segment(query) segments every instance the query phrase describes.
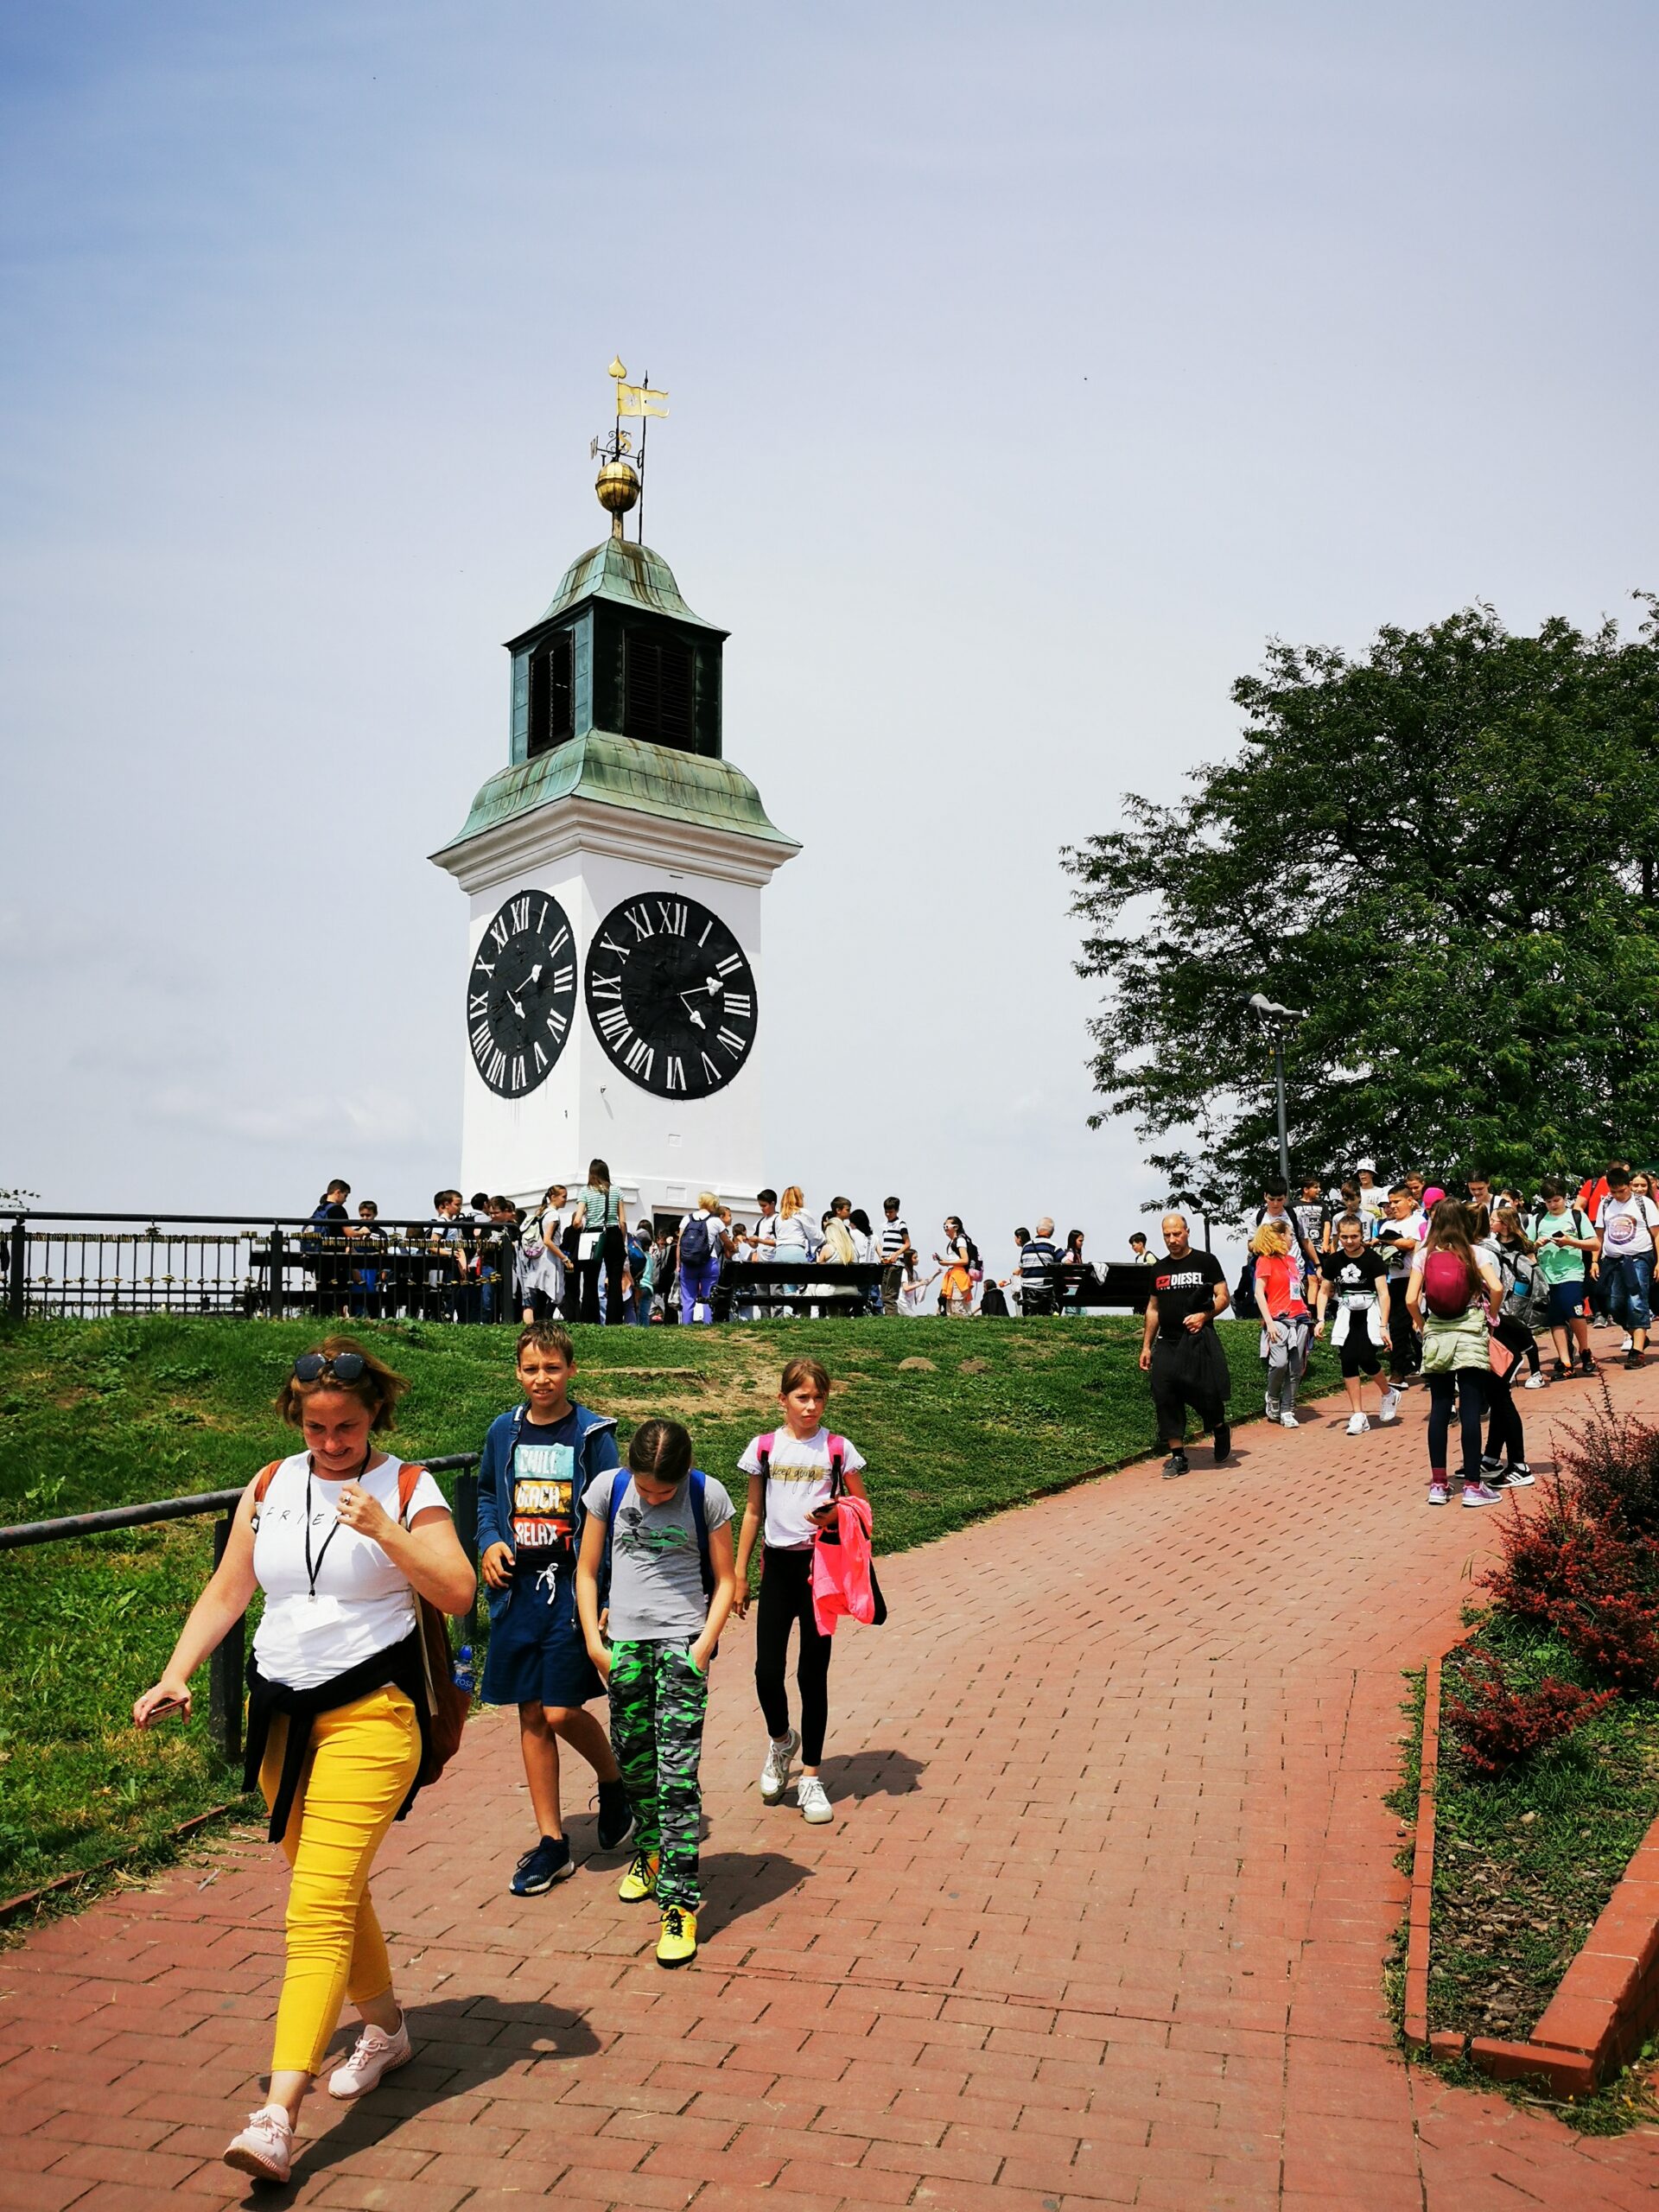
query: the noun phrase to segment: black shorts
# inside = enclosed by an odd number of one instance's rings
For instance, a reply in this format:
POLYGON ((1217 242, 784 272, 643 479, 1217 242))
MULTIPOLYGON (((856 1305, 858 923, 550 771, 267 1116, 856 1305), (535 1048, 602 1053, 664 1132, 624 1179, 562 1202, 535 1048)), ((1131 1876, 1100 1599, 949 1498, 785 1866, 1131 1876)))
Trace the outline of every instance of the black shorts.
POLYGON ((1380 1348, 1371 1341, 1368 1330, 1351 1321, 1348 1333, 1338 1349, 1341 1374, 1345 1380, 1363 1376, 1374 1376, 1380 1372, 1382 1356, 1380 1348))

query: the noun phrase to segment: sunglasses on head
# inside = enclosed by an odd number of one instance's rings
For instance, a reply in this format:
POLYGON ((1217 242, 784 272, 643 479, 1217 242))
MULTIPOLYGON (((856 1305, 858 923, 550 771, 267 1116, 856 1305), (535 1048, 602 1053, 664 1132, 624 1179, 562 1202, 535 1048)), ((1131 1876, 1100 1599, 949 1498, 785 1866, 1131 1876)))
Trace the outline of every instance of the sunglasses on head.
POLYGON ((294 1380, 305 1384, 314 1383, 327 1374, 339 1382, 349 1384, 360 1378, 367 1369, 364 1355, 353 1351, 344 1351, 333 1356, 314 1351, 302 1354, 296 1358, 292 1370, 294 1380))

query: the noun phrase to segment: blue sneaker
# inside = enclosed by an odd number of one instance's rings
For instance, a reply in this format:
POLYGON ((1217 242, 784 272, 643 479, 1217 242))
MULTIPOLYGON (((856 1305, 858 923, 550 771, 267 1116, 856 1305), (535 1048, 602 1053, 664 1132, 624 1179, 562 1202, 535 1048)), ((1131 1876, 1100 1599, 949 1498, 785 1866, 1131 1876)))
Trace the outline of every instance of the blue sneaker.
POLYGON ((570 1877, 575 1870, 567 1839, 543 1837, 536 1847, 519 1859, 509 1887, 512 1894, 522 1897, 543 1894, 556 1883, 570 1877))

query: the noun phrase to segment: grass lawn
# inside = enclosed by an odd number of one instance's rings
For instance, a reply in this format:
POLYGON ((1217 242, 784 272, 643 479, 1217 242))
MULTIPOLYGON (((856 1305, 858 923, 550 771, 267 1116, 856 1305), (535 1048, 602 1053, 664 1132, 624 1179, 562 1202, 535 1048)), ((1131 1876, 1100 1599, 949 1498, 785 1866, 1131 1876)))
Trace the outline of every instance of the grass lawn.
MULTIPOLYGON (((816 1352, 836 1377, 831 1420, 868 1459, 880 1550, 899 1551, 1144 1453, 1152 1441, 1149 1402, 1135 1363, 1141 1322, 1123 1319, 804 1322, 721 1328, 579 1331, 580 1395, 630 1428, 652 1414, 685 1421, 703 1467, 725 1478, 750 1436, 776 1420, 776 1381, 786 1356, 816 1352)), ((0 1897, 149 1842, 236 1789, 206 1730, 207 1669, 195 1681, 198 1719, 140 1736, 128 1722, 131 1699, 156 1675, 211 1562, 207 1518, 0 1554, 0 1605, 10 1643, 0 1688, 0 1897)), ((162 1317, 0 1325, 0 1521, 30 1520, 236 1484, 295 1444, 270 1408, 291 1358, 316 1338, 310 1324, 162 1317)), ((511 1329, 366 1324, 359 1332, 413 1381, 393 1442, 407 1457, 477 1449, 493 1415, 515 1402, 511 1329)), ((1224 1326, 1241 1420, 1260 1407, 1255 1325, 1224 1326)))

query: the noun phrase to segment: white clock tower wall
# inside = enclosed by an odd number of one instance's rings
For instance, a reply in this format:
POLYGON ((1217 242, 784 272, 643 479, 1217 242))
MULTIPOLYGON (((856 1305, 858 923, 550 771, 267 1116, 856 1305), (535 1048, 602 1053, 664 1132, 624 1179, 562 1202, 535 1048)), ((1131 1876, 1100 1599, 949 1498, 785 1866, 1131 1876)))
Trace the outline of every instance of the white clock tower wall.
POLYGON ((635 1084, 609 1059, 594 1033, 580 996, 569 1039, 544 1083, 520 1100, 500 1097, 487 1087, 468 1054, 465 1065, 461 1182, 467 1196, 482 1190, 533 1207, 550 1183, 581 1187, 591 1157, 604 1157, 632 1210, 681 1211, 709 1188, 735 1209, 755 1211, 755 1192, 769 1179, 761 1115, 767 1009, 761 952, 760 887, 690 870, 623 859, 610 854, 572 853, 557 862, 522 868, 473 893, 467 960, 469 969, 492 918, 506 899, 527 889, 544 891, 556 897, 575 929, 581 974, 599 925, 615 907, 645 892, 691 897, 717 914, 743 945, 755 976, 760 1011, 755 1044, 742 1068, 723 1090, 707 1098, 661 1099, 635 1084))

